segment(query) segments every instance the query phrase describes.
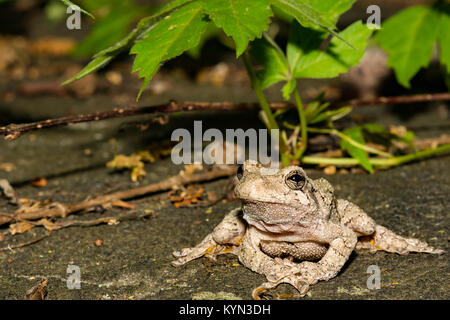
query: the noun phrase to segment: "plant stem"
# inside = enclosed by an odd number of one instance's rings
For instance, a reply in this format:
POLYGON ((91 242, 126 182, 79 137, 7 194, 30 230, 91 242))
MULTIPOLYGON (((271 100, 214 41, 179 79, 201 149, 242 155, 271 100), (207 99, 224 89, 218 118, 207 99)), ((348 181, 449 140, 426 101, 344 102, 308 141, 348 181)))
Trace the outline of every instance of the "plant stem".
POLYGON ((365 145, 358 142, 341 132, 335 129, 322 129, 307 127, 310 132, 320 133, 333 134, 337 135, 342 139, 346 141, 352 145, 356 147, 366 151, 370 153, 378 154, 378 155, 390 158, 394 157, 392 155, 392 154, 382 151, 376 149, 365 145))
POLYGON ((300 120, 301 132, 301 146, 297 152, 296 151, 295 158, 297 159, 301 158, 307 147, 307 125, 304 107, 299 93, 298 88, 296 88, 294 92, 294 95, 300 120))
MULTIPOLYGON (((279 130, 279 127, 272 112, 269 104, 264 94, 260 81, 257 77, 254 71, 248 52, 246 51, 243 55, 243 61, 246 68, 248 74, 250 78, 252 87, 257 97, 259 103, 264 113, 266 120, 266 125, 269 130, 275 129, 279 130)), ((286 141, 285 136, 280 132, 279 138, 280 146, 280 151, 281 159, 283 166, 288 166, 290 161, 289 156, 289 148, 286 141)))
POLYGON ((272 113, 268 102, 265 96, 259 80, 256 75, 254 71, 249 57, 248 52, 245 52, 242 57, 243 57, 243 61, 246 68, 251 81, 252 87, 257 97, 259 103, 268 121, 268 129, 279 129, 279 128, 272 113))
MULTIPOLYGON (((373 158, 369 158, 369 162, 373 165, 378 167, 382 167, 386 168, 417 160, 442 152, 446 151, 450 151, 450 144, 446 144, 435 148, 423 150, 418 152, 396 157, 392 157, 388 159, 373 158)), ((301 161, 306 164, 324 164, 341 166, 354 165, 358 165, 359 163, 357 159, 351 158, 334 158, 316 157, 304 156, 301 161)))

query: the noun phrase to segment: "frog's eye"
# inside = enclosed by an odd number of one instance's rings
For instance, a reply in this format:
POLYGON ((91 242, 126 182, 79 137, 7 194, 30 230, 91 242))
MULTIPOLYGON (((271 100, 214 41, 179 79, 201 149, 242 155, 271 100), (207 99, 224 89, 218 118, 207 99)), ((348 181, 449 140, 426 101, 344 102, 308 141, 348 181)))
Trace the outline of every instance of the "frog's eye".
POLYGON ((285 182, 288 187, 293 190, 298 190, 302 189, 306 182, 305 176, 299 171, 292 171, 285 177, 285 182))
POLYGON ((240 165, 237 170, 237 176, 238 180, 241 180, 243 176, 244 172, 243 167, 244 166, 240 165))

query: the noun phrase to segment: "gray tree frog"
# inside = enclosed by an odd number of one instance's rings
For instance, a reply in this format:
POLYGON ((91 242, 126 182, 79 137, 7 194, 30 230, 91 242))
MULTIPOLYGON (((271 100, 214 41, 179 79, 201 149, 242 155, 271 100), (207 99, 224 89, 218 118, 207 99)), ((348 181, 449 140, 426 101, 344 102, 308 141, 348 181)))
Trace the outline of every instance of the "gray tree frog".
POLYGON ((378 224, 356 205, 346 200, 335 199, 333 186, 323 178, 315 180, 309 178, 301 167, 291 166, 279 170, 274 174, 261 174, 262 165, 248 161, 238 169, 235 193, 242 203, 242 208, 237 208, 226 215, 221 223, 195 247, 183 249, 172 254, 177 258, 171 265, 180 266, 203 255, 214 258, 218 255, 226 253, 236 254, 242 264, 255 272, 265 275, 267 281, 253 290, 253 297, 257 299, 262 291, 275 287, 282 282, 293 285, 302 295, 306 294, 310 287, 320 281, 326 281, 336 276, 348 259, 353 250, 364 248, 374 252, 378 250, 401 254, 412 252, 419 252, 441 254, 443 250, 433 248, 426 243, 417 239, 403 237, 378 224))

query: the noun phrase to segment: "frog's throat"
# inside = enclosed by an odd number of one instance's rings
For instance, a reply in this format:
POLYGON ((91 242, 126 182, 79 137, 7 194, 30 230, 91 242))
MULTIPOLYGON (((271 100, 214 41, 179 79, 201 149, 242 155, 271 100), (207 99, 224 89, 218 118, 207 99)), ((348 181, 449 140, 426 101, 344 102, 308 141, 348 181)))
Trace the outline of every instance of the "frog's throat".
POLYGON ((307 227, 310 223, 307 221, 295 221, 295 223, 290 222, 286 222, 268 223, 260 219, 256 219, 249 215, 244 212, 243 219, 250 225, 261 231, 273 233, 277 234, 296 233, 300 229, 307 227))

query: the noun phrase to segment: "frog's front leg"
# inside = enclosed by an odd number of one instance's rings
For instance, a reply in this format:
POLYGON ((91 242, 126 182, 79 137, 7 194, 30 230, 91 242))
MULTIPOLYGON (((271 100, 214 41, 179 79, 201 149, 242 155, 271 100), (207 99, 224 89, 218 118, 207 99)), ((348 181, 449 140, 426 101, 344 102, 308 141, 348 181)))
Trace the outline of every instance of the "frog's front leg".
POLYGON ((311 285, 319 281, 325 281, 335 277, 342 268, 355 248, 357 243, 357 237, 355 233, 344 225, 341 225, 330 222, 324 222, 319 224, 315 231, 316 241, 329 243, 329 249, 319 262, 315 263, 309 262, 300 262, 301 276, 305 281, 311 285))
POLYGON ((253 227, 249 227, 242 244, 240 248, 239 258, 242 263, 254 271, 265 275, 268 281, 257 288, 253 292, 253 297, 258 298, 259 294, 264 290, 276 287, 279 283, 288 283, 294 286, 298 290, 301 295, 305 295, 311 285, 315 284, 320 280, 328 280, 334 277, 341 269, 354 249, 357 241, 356 234, 344 226, 328 222, 320 222, 313 226, 308 225, 304 232, 295 233, 276 237, 278 241, 288 241, 292 242, 301 241, 316 241, 320 243, 329 243, 329 249, 320 261, 316 263, 308 262, 296 263, 289 260, 277 258, 273 259, 266 255, 260 250, 259 246, 260 240, 265 240, 264 235, 253 227))
POLYGON ((267 255, 261 250, 260 245, 262 240, 265 240, 265 235, 253 226, 249 226, 239 249, 238 257, 240 262, 245 266, 257 273, 264 275, 268 282, 263 283, 258 287, 254 289, 252 294, 253 298, 258 300, 260 299, 259 295, 264 291, 275 287, 281 283, 288 283, 292 285, 301 292, 306 292, 310 288, 308 284, 299 282, 296 275, 299 271, 298 264, 293 262, 288 259, 273 258, 267 255))
POLYGON ((185 248, 181 250, 173 252, 174 257, 178 259, 172 262, 172 266, 180 266, 185 264, 188 262, 206 255, 214 260, 217 255, 228 253, 237 254, 237 248, 241 242, 246 229, 246 226, 240 215, 241 210, 240 208, 236 208, 226 215, 220 224, 216 226, 212 233, 206 236, 197 246, 190 248, 185 248))

